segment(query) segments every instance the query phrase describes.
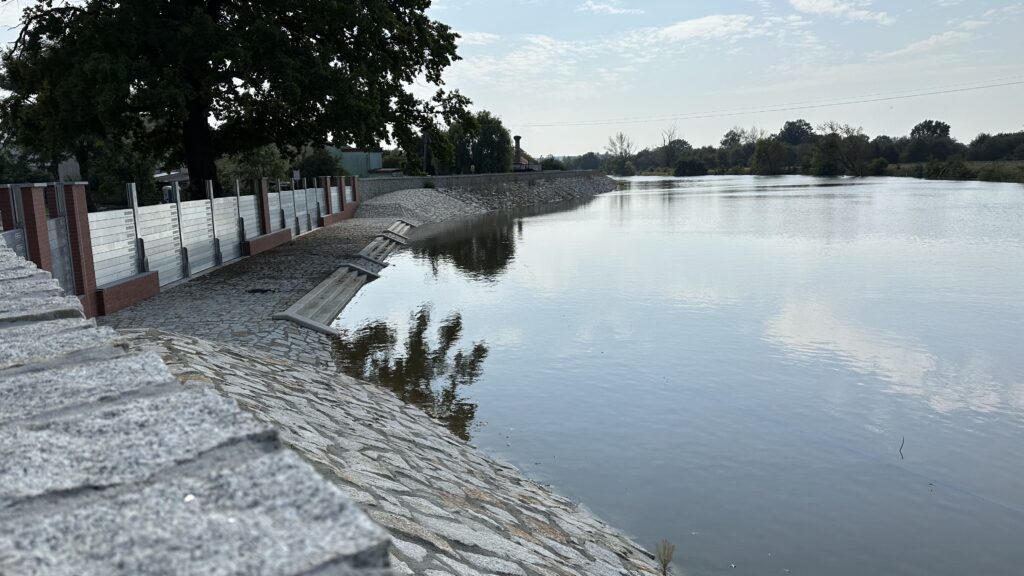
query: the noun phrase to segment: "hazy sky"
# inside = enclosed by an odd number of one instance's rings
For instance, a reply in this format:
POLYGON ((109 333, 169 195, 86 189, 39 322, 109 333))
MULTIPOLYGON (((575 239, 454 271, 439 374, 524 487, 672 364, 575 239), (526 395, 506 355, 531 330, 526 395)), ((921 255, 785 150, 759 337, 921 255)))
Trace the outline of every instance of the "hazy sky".
MULTIPOLYGON (((1024 129, 1024 84, 898 100, 798 110, 765 112, 758 109, 831 103, 1024 80, 1024 2, 1013 0, 724 0, 699 2, 675 0, 435 0, 430 14, 461 33, 460 61, 447 74, 447 82, 474 100, 474 108, 492 110, 514 132, 524 136, 524 148, 534 154, 574 154, 602 148, 609 134, 622 130, 643 147, 659 143, 661 130, 673 126, 694 145, 715 144, 730 127, 755 125, 775 132, 786 119, 805 118, 813 124, 833 119, 861 126, 870 134, 904 134, 921 119, 936 118, 950 122, 955 137, 968 141, 978 133, 1024 129), (653 119, 645 122, 614 122, 623 119, 653 119), (720 111, 745 113, 722 117, 720 111), (576 122, 582 125, 542 126, 576 122)), ((0 42, 13 40, 17 1, 0 3, 0 42)))
POLYGON ((813 124, 832 119, 861 126, 869 133, 906 134, 920 119, 937 118, 951 123, 955 137, 968 141, 981 131, 1014 131, 1024 128, 1024 84, 983 90, 823 108, 696 119, 662 119, 649 122, 592 125, 596 122, 629 118, 660 118, 811 103, 832 103, 839 100, 1024 80, 1024 3, 1008 0, 911 0, 896 2, 861 0, 731 0, 698 2, 673 0, 437 0, 430 14, 463 34, 460 52, 464 59, 447 74, 448 83, 473 99, 475 108, 489 109, 502 117, 509 129, 524 136, 524 148, 534 154, 569 154, 601 149, 610 134, 621 129, 642 146, 659 144, 661 130, 673 125, 694 145, 715 144, 730 127, 756 125, 774 132, 788 119, 804 117, 813 124), (578 121, 588 126, 536 126, 578 121))

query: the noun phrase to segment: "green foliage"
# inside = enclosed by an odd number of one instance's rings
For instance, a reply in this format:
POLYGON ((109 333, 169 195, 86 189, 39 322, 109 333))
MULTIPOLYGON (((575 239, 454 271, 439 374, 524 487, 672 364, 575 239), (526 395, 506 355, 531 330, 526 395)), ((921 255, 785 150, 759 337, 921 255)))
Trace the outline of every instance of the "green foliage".
POLYGON ((754 153, 751 162, 751 169, 752 173, 760 175, 775 175, 783 173, 788 157, 787 150, 784 144, 780 141, 774 138, 760 140, 756 143, 754 153))
POLYGON ((802 144, 812 143, 815 137, 814 130, 811 124, 801 118, 801 120, 787 121, 777 135, 777 139, 783 143, 793 146, 798 146, 802 144))
POLYGON ((128 204, 124 184, 135 183, 138 200, 141 205, 150 205, 160 203, 163 199, 163 194, 157 187, 154 177, 158 164, 154 158, 136 150, 127 142, 101 143, 94 147, 91 155, 90 184, 94 203, 103 206, 122 206, 128 204))
POLYGON ((614 156, 607 159, 604 168, 607 173, 624 177, 634 176, 638 173, 636 167, 632 161, 618 156, 614 156))
POLYGON ((702 176, 708 174, 708 168, 702 161, 690 158, 685 158, 677 162, 672 174, 677 177, 681 177, 702 176))
POLYGON ((261 147, 223 157, 217 161, 219 175, 222 187, 227 190, 232 190, 234 180, 243 180, 267 178, 273 180, 289 178, 289 162, 282 154, 276 145, 270 144, 261 147))
POLYGON ((54 179, 53 175, 36 167, 27 156, 7 148, 0 148, 0 183, 40 182, 54 179))
POLYGON ((453 172, 458 174, 477 173, 507 173, 511 168, 514 153, 511 133, 505 127, 500 118, 487 111, 482 111, 469 118, 453 123, 447 133, 447 138, 452 148, 451 160, 448 164, 453 172))
POLYGON ((295 169, 299 171, 302 178, 313 178, 323 176, 331 176, 340 175, 343 171, 340 164, 339 159, 323 148, 319 148, 311 151, 304 155, 300 159, 295 165, 295 169))
POLYGON ((382 153, 382 168, 391 169, 404 169, 406 162, 406 156, 403 150, 397 149, 390 150, 384 150, 382 153))
POLYGON ((546 171, 551 170, 565 170, 566 168, 565 164, 560 160, 551 156, 542 159, 541 164, 541 168, 546 171))
POLYGON ((635 173, 686 176, 705 174, 766 174, 798 173, 822 176, 868 176, 891 175, 959 179, 974 177, 1013 182, 1022 180, 1017 166, 982 166, 964 164, 961 159, 1013 161, 1014 157, 1024 160, 1024 132, 991 135, 981 134, 967 147, 950 137, 949 124, 928 119, 914 127, 913 136, 894 137, 883 135, 870 139, 860 128, 837 122, 825 122, 813 130, 805 120, 787 121, 778 133, 771 135, 756 127, 751 128, 733 127, 721 138, 720 145, 692 148, 672 130, 662 132, 662 145, 637 151, 631 139, 620 133, 611 137, 603 155, 593 152, 581 156, 565 158, 565 165, 575 169, 591 169, 598 166, 609 174, 628 175, 635 173), (679 143, 682 154, 675 164, 666 166, 664 160, 673 154, 665 148, 674 142, 679 143))
POLYGON ((582 170, 598 170, 601 166, 602 160, 595 152, 588 152, 579 158, 575 168, 582 170))
POLYGON ((1016 182, 1024 184, 1024 165, 1013 166, 994 164, 985 166, 978 170, 977 176, 978 180, 996 182, 1016 182))
POLYGON ((951 129, 950 125, 944 122, 931 120, 926 120, 913 127, 910 134, 911 139, 924 138, 949 138, 951 129))
POLYGON ((994 135, 980 134, 970 143, 967 154, 967 160, 979 161, 1024 160, 1024 131, 1015 133, 1002 133, 994 135))
POLYGON ((439 120, 449 124, 463 115, 468 99, 442 88, 442 72, 457 59, 455 32, 426 15, 424 0, 366 0, 357 3, 304 0, 267 0, 260 2, 124 2, 97 0, 69 3, 39 0, 25 8, 23 35, 3 53, 3 89, 10 91, 3 99, 0 117, 8 119, 22 146, 44 157, 87 154, 97 141, 132 141, 140 154, 187 164, 192 180, 215 179, 215 158, 270 144, 293 147, 354 144, 367 147, 395 141, 408 150, 415 147, 421 131, 433 129, 439 120), (416 82, 439 87, 429 100, 417 98, 408 89, 416 82))
POLYGON ((838 176, 843 173, 838 161, 837 142, 833 139, 828 139, 821 142, 812 155, 810 173, 815 176, 828 177, 838 176))
POLYGON ((867 175, 874 176, 881 176, 886 175, 889 163, 885 158, 878 157, 871 160, 867 166, 867 175))

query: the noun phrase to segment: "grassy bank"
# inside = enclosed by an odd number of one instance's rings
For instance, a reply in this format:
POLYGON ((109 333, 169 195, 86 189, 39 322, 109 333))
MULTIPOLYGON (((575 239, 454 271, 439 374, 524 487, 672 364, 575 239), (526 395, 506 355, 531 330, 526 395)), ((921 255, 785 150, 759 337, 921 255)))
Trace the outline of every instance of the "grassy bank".
POLYGON ((928 179, 955 180, 974 180, 998 182, 1024 183, 1024 161, 967 162, 956 160, 949 160, 944 162, 931 161, 926 163, 904 164, 897 164, 888 167, 886 175, 900 177, 912 177, 928 179))
MULTIPOLYGON (((927 162, 894 164, 883 168, 883 172, 875 174, 894 177, 906 177, 936 180, 952 180, 1024 183, 1024 160, 1006 161, 971 161, 949 160, 927 162)), ((734 167, 729 169, 708 170, 708 175, 750 175, 755 173, 749 168, 741 167, 734 167)), ((642 176, 673 176, 669 171, 648 171, 638 174, 642 176)), ((782 173, 794 175, 803 173, 797 169, 793 168, 782 173)))

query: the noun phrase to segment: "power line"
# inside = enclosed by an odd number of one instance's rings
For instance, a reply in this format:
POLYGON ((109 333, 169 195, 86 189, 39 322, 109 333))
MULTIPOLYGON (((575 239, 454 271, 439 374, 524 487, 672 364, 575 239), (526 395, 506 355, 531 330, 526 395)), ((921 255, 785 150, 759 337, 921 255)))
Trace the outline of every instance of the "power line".
MULTIPOLYGON (((762 108, 791 107, 809 105, 821 105, 825 103, 840 105, 850 100, 888 96, 903 95, 925 91, 942 90, 965 87, 975 87, 980 84, 989 84, 1020 80, 1024 81, 1024 75, 1013 75, 970 82, 966 82, 921 88, 871 93, 836 99, 818 99, 793 102, 786 104, 767 106, 736 108, 709 111, 701 113, 692 113, 705 115, 712 114, 726 114, 755 112, 762 108)), ((603 119, 602 122, 625 122, 655 120, 663 120, 667 115, 657 116, 635 116, 603 119)), ((568 121, 569 124, 575 121, 568 121)))
POLYGON ((994 83, 956 88, 952 87, 912 92, 908 90, 805 104, 799 103, 764 107, 695 113, 643 118, 598 120, 523 124, 524 127, 559 127, 592 126, 662 122, 672 120, 688 120, 738 116, 763 113, 805 110, 850 105, 891 101, 937 95, 967 92, 1019 85, 1024 84, 1024 79, 1015 81, 994 83))

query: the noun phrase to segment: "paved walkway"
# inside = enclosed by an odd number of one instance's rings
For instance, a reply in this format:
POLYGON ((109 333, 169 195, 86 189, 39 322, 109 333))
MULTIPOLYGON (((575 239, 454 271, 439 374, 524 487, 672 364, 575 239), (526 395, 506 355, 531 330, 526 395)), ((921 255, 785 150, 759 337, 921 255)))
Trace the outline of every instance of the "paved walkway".
POLYGON ((183 385, 156 354, 130 350, 122 336, 85 318, 77 298, 67 297, 51 277, 0 244, 0 574, 136 575, 141 574, 387 574, 389 537, 334 484, 327 481, 294 452, 282 448, 276 431, 206 385, 183 385))

